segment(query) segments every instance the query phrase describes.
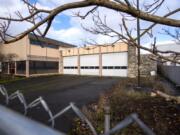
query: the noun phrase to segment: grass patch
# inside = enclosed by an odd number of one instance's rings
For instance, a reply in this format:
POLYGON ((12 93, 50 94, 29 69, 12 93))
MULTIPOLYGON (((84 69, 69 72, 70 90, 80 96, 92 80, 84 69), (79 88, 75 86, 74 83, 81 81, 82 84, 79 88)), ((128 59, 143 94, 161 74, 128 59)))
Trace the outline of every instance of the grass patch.
MULTIPOLYGON (((125 118, 132 113, 137 113, 140 119, 150 128, 158 135, 179 135, 180 131, 180 113, 179 106, 173 102, 167 101, 163 98, 159 97, 151 97, 149 93, 145 90, 137 91, 132 88, 136 83, 136 79, 123 79, 119 84, 114 87, 112 91, 101 96, 99 102, 88 106, 83 108, 83 111, 93 124, 100 135, 104 130, 104 106, 108 103, 111 108, 111 127, 114 127, 117 123, 121 121, 125 118)), ((72 133, 74 135, 92 135, 86 124, 82 123, 79 119, 76 119, 72 133)), ((144 134, 140 128, 135 124, 133 124, 122 130, 121 133, 116 134, 118 135, 139 135, 144 134)), ((155 81, 150 78, 144 78, 142 84, 144 89, 161 89, 163 92, 163 87, 156 81, 155 81)))
POLYGON ((16 81, 25 79, 25 77, 11 76, 7 75, 5 76, 1 76, 0 79, 0 84, 6 84, 16 81))

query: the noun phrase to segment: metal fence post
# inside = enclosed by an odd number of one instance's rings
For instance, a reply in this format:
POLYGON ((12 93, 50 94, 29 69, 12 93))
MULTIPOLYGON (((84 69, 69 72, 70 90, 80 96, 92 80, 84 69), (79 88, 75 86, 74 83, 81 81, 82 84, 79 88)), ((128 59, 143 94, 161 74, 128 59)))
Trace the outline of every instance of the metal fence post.
POLYGON ((110 130, 110 107, 109 106, 105 106, 104 108, 105 114, 104 128, 104 134, 108 135, 110 135, 105 133, 108 133, 110 130))

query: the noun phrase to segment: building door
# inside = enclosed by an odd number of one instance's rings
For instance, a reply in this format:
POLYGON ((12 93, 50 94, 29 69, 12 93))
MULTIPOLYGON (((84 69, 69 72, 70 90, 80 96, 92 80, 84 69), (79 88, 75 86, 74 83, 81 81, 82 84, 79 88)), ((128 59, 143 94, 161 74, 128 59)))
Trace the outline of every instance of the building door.
POLYGON ((9 73, 11 74, 15 74, 15 62, 9 62, 9 73))
POLYGON ((64 74, 78 74, 78 57, 76 56, 67 56, 69 57, 64 57, 63 59, 63 63, 64 69, 63 70, 64 74))
POLYGON ((102 54, 102 67, 103 67, 102 71, 102 75, 105 76, 114 76, 127 77, 128 60, 128 56, 127 52, 121 52, 119 53, 110 53, 102 54))
POLYGON ((99 55, 97 54, 95 55, 84 55, 80 56, 80 71, 81 75, 99 75, 99 55))

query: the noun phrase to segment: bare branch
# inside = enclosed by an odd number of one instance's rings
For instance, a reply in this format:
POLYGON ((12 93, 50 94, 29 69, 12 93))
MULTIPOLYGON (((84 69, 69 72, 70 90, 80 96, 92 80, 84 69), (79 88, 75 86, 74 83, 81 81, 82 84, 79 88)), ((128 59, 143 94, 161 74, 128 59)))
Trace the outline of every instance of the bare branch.
POLYGON ((83 26, 84 29, 89 32, 95 34, 100 34, 111 37, 115 37, 119 38, 114 42, 121 41, 122 41, 127 44, 133 46, 147 51, 151 53, 155 56, 159 58, 164 59, 164 60, 178 63, 175 59, 171 59, 161 55, 162 54, 171 54, 175 56, 180 56, 180 54, 179 52, 171 51, 163 51, 157 50, 156 45, 156 38, 154 38, 154 42, 152 46, 152 48, 145 47, 141 45, 138 45, 134 39, 131 34, 131 30, 129 30, 128 26, 127 28, 126 19, 123 15, 122 18, 122 25, 120 25, 120 32, 116 30, 113 29, 107 25, 106 20, 106 15, 103 20, 101 18, 99 14, 99 12, 95 13, 97 14, 93 13, 92 16, 93 14, 92 18, 94 25, 94 27, 87 28, 83 26), (125 35, 124 33, 125 31, 125 35))
POLYGON ((158 12, 158 10, 164 2, 166 0, 155 0, 152 4, 144 5, 145 9, 146 9, 147 13, 152 13, 153 11, 153 15, 157 10, 158 12))
POLYGON ((163 29, 164 33, 160 33, 162 34, 165 34, 170 36, 171 37, 175 39, 175 42, 176 40, 179 44, 180 42, 180 28, 178 28, 174 30, 174 33, 173 33, 166 29, 163 29))
POLYGON ((47 26, 42 36, 45 37, 47 33, 50 28, 53 21, 54 17, 53 17, 48 21, 47 26))
MULTIPOLYGON (((155 26, 158 24, 156 23, 154 23, 151 25, 147 28, 145 28, 147 29, 140 34, 141 37, 147 33, 149 31, 155 26)), ((170 12, 167 14, 162 17, 166 17, 165 18, 170 16, 176 13, 180 12, 180 8, 179 8, 175 10, 171 12, 170 12)), ((137 38, 133 39, 136 40, 137 40, 137 38)))
POLYGON ((90 10, 84 15, 80 15, 80 12, 76 13, 75 12, 75 17, 80 17, 81 19, 85 19, 89 14, 95 12, 93 11, 97 10, 98 6, 93 7, 91 10, 90 10))

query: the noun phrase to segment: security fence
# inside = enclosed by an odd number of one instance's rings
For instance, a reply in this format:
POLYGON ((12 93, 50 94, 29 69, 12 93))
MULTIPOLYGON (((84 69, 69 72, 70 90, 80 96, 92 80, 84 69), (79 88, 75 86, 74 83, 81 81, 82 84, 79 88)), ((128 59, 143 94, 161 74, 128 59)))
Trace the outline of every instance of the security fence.
MULTIPOLYGON (((28 119, 18 114, 17 114, 2 106, 0 106, 0 133, 2 133, 6 135, 33 135, 37 134, 50 135, 65 135, 65 133, 54 131, 56 130, 47 127, 34 121, 28 119)), ((6 89, 3 85, 0 85, 0 94, 4 95, 5 101, 7 105, 15 99, 17 98, 23 106, 24 108, 24 115, 26 115, 30 109, 40 105, 44 108, 45 112, 49 114, 49 118, 48 122, 50 122, 52 127, 56 126, 55 125, 55 120, 59 117, 66 113, 67 111, 71 110, 84 122, 85 122, 91 131, 93 135, 98 135, 97 131, 96 130, 92 124, 88 119, 80 110, 74 103, 71 103, 66 107, 55 114, 53 114, 45 100, 41 97, 38 98, 28 104, 23 94, 19 91, 17 91, 9 95, 8 91, 6 89)), ((150 135, 155 135, 155 133, 145 124, 139 119, 137 114, 135 113, 131 114, 124 119, 124 120, 119 122, 114 128, 110 129, 110 118, 109 107, 105 107, 105 118, 104 125, 105 129, 103 134, 101 135, 111 135, 119 132, 123 129, 130 125, 130 124, 135 123, 140 127, 145 134, 150 135)))

